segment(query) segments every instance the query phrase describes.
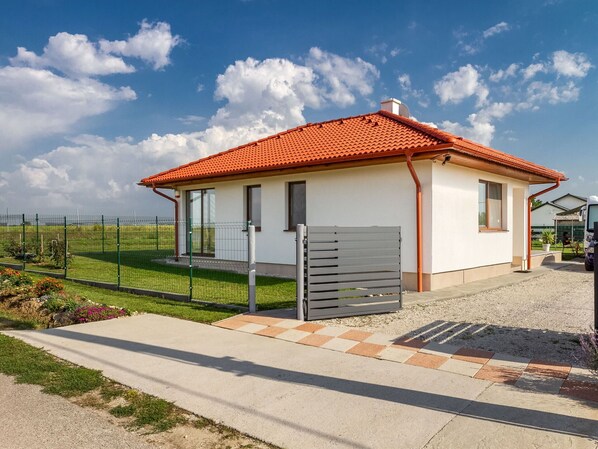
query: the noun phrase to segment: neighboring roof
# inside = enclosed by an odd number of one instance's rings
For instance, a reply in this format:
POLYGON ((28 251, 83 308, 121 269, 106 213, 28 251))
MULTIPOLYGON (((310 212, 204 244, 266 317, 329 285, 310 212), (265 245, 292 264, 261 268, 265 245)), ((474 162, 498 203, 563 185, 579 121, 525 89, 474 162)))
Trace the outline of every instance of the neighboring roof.
POLYGON ((563 211, 567 211, 567 208, 564 207, 553 202, 547 201, 549 202, 545 202, 538 206, 532 208, 532 212, 541 208, 547 205, 549 205, 559 209, 563 211))
POLYGON ((586 205, 580 205, 580 206, 567 210, 563 212, 560 212, 555 215, 559 216, 570 216, 575 215, 579 216, 581 213, 581 209, 586 205))
POLYGON ((408 150, 416 154, 445 150, 453 150, 469 156, 529 173, 551 180, 566 179, 562 173, 434 128, 411 119, 384 111, 378 112, 312 124, 308 124, 253 142, 144 178, 139 184, 150 186, 235 175, 264 172, 281 169, 311 167, 319 165, 353 161, 360 161, 395 156, 404 156, 408 150))
POLYGON ((572 197, 584 202, 584 204, 587 200, 587 198, 572 194, 568 193, 558 198, 553 200, 553 202, 556 202, 563 199, 567 197, 572 197))

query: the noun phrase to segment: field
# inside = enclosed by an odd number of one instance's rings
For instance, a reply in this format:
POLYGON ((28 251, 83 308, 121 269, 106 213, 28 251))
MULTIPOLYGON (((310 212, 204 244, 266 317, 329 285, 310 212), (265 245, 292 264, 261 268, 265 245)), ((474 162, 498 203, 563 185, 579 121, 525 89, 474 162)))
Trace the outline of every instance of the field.
MULTIPOLYGON (((174 254, 174 225, 162 223, 157 220, 152 223, 136 223, 131 220, 120 220, 119 225, 112 223, 69 223, 65 226, 64 219, 49 223, 47 219, 41 224, 32 220, 24 225, 0 226, 0 262, 25 266, 26 271, 65 274, 68 279, 93 281, 133 288, 186 295, 198 300, 243 306, 247 306, 248 273, 189 267, 185 265, 168 263, 174 254), (67 243, 67 262, 65 270, 64 258, 65 238, 67 243)), ((221 243, 227 247, 227 254, 231 259, 246 260, 246 239, 239 224, 228 224, 206 229, 193 228, 191 236, 195 254, 202 243, 204 252, 214 252, 215 233, 221 236, 221 243)), ((295 292, 295 281, 270 277, 258 276, 256 294, 258 307, 262 309, 290 307, 294 304, 295 292)), ((244 262, 234 264, 244 271, 246 266, 244 262)))

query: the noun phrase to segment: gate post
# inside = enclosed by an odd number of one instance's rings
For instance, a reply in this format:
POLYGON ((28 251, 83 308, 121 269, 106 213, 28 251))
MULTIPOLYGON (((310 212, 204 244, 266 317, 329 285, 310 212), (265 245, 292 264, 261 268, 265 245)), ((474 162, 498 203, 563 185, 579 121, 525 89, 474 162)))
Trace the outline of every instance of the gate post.
POLYGON ((304 243, 305 235, 305 224, 298 224, 296 230, 296 296, 297 320, 305 321, 304 310, 304 270, 305 242, 304 243))
POLYGON ((249 225, 248 228, 248 291, 249 313, 256 313, 256 267, 255 244, 255 225, 249 225))

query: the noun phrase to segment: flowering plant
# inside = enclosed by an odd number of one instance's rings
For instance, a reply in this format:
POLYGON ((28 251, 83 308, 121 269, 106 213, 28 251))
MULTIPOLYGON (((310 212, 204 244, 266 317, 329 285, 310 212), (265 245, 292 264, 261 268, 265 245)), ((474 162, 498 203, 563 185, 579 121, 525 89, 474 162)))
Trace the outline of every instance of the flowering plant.
POLYGON ((595 329, 591 329, 591 332, 588 334, 584 334, 580 335, 580 339, 581 353, 580 361, 589 369, 594 372, 598 374, 598 333, 595 329))
POLYGON ((56 279, 50 277, 46 277, 36 282, 34 288, 35 294, 39 297, 52 293, 61 291, 65 288, 62 282, 56 279))
POLYGON ((30 285, 33 283, 32 278, 26 274, 10 268, 4 268, 0 270, 0 284, 3 286, 7 286, 12 287, 30 285))
POLYGON ((122 308, 118 308, 102 305, 85 305, 74 310, 73 315, 73 321, 76 323, 83 323, 106 320, 130 315, 130 312, 126 309, 122 308))

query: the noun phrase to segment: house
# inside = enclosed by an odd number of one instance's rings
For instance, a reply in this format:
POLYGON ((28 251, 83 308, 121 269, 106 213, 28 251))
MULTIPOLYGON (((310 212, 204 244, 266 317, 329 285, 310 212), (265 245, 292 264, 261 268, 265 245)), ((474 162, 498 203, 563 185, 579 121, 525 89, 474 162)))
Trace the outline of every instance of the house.
POLYGON ((545 202, 538 206, 532 208, 532 228, 552 227, 555 226, 555 217, 560 214, 567 215, 575 214, 574 208, 578 210, 586 204, 587 199, 583 197, 568 193, 552 201, 545 202))
MULTIPOLYGON (((402 259, 403 283, 406 289, 422 291, 436 289, 507 273, 528 266, 531 252, 529 206, 531 198, 557 187, 566 177, 561 173, 437 129, 409 118, 407 109, 398 99, 383 101, 381 111, 318 123, 311 123, 144 178, 140 183, 165 196, 158 188, 174 189, 178 218, 183 224, 190 214, 195 221, 239 222, 250 219, 256 227, 256 253, 258 272, 294 276, 295 250, 295 228, 297 224, 352 226, 402 226, 402 259), (535 195, 528 194, 530 184, 554 184, 535 195)), ((187 252, 183 229, 179 229, 178 251, 187 252)))

